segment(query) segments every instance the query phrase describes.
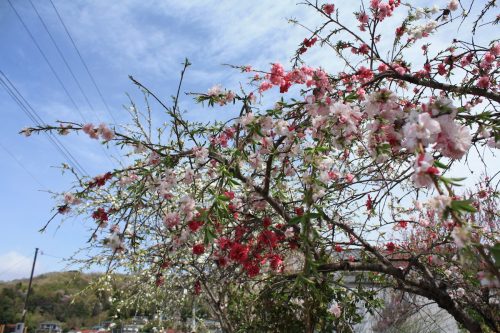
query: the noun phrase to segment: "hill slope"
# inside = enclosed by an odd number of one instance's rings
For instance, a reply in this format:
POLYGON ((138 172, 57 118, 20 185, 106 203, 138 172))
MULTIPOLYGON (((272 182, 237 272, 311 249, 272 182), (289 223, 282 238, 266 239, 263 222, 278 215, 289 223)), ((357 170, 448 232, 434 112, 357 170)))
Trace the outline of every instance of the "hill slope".
MULTIPOLYGON (((110 306, 105 295, 90 291, 81 294, 77 294, 88 287, 93 280, 100 276, 96 274, 86 274, 75 271, 65 272, 49 273, 40 275, 34 278, 32 288, 32 293, 29 300, 27 321, 30 331, 37 326, 39 322, 47 320, 56 320, 64 323, 63 327, 67 329, 74 327, 91 326, 109 318, 110 306)), ((21 318, 24 301, 29 281, 25 279, 6 282, 0 282, 0 324, 18 322, 21 318)))

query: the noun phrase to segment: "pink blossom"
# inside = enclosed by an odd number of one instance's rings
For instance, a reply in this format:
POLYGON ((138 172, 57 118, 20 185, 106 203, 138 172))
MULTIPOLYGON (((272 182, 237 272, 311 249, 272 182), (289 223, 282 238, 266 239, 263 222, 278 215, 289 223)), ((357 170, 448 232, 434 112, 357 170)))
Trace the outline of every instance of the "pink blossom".
POLYGON ((341 308, 338 304, 337 302, 333 302, 329 308, 328 307, 328 312, 329 312, 336 317, 340 317, 341 313, 341 308))
POLYGON ((378 71, 380 72, 384 72, 388 70, 389 68, 389 66, 383 63, 381 63, 378 67, 378 71))
POLYGON ((113 131, 107 127, 104 123, 101 123, 99 126, 97 131, 101 136, 104 141, 108 141, 113 139, 115 135, 114 131, 113 131))
POLYGON ((122 176, 119 181, 120 186, 124 186, 133 182, 138 179, 138 176, 136 174, 132 173, 131 174, 122 176))
POLYGON ((484 61, 488 63, 489 64, 491 64, 495 59, 495 55, 493 53, 489 52, 487 52, 484 56, 484 61))
POLYGON ((435 147, 437 149, 445 156, 455 159, 461 159, 470 148, 472 138, 468 128, 464 126, 460 126, 452 119, 450 115, 444 115, 438 118, 439 124, 440 122, 441 131, 438 136, 437 143, 435 147))
POLYGON ((25 136, 26 137, 32 136, 31 135, 32 133, 30 129, 26 127, 21 130, 21 134, 25 136))
POLYGON ((369 20, 369 16, 364 12, 361 12, 357 17, 358 21, 362 24, 367 24, 369 20))
POLYGON ((273 86, 273 84, 269 82, 265 81, 266 82, 262 82, 259 87, 259 93, 261 93, 272 88, 273 86))
POLYGON ((347 183, 352 183, 355 177, 355 176, 350 173, 349 173, 344 176, 344 177, 347 183))
POLYGON ((113 251, 120 252, 124 250, 124 245, 122 240, 119 234, 115 232, 114 231, 106 240, 106 245, 112 249, 113 251))
POLYGON ((458 0, 451 0, 448 4, 448 8, 450 11, 454 11, 458 9, 459 5, 459 4, 458 0))
POLYGON ((387 3, 380 3, 378 6, 377 18, 382 21, 383 20, 387 17, 391 16, 392 14, 393 8, 387 3))
POLYGON ((76 197, 71 193, 68 192, 64 194, 64 200, 65 204, 71 205, 75 205, 81 203, 81 200, 76 197))
POLYGON ((210 88, 207 92, 207 95, 210 96, 217 96, 222 93, 222 89, 221 85, 214 85, 214 86, 210 88))
POLYGON ((480 88, 484 89, 488 89, 490 86, 490 80, 488 76, 481 76, 477 82, 477 86, 480 88))
POLYGON ((244 114, 243 116, 239 118, 238 123, 245 127, 252 123, 254 123, 253 122, 255 118, 254 114, 251 112, 244 114))
POLYGON ((392 121, 399 117, 401 113, 401 108, 397 102, 397 96, 388 89, 380 89, 380 90, 369 95, 363 105, 365 108, 365 113, 369 118, 373 118, 379 116, 390 121, 392 121))
POLYGON ((186 195, 187 196, 182 197, 179 201, 181 211, 185 214, 187 220, 189 220, 193 218, 195 207, 195 203, 194 199, 186 195))
POLYGON ((412 177, 414 181, 416 187, 431 187, 433 183, 432 175, 436 175, 439 174, 439 170, 433 166, 434 162, 433 156, 428 153, 424 153, 426 154, 420 153, 415 162, 414 169, 414 173, 412 177))
POLYGON ((284 79, 285 73, 284 69, 282 65, 278 63, 274 63, 273 65, 272 63, 271 73, 269 78, 270 82, 274 85, 280 85, 283 83, 284 79))
POLYGON ((294 231, 293 227, 290 227, 286 229, 284 234, 285 236, 285 238, 292 238, 294 235, 294 231))
POLYGON ((169 228, 172 228, 179 224, 180 220, 180 218, 178 214, 174 212, 170 212, 165 215, 163 221, 165 225, 169 228))
POLYGON ((395 71, 400 75, 404 75, 407 71, 408 70, 404 67, 399 65, 396 65, 394 68, 395 71))
POLYGON ((417 146, 418 142, 420 142, 425 146, 433 143, 436 141, 437 137, 441 130, 440 123, 432 118, 428 113, 421 113, 414 119, 408 121, 403 128, 403 146, 407 148, 412 152, 417 146))
POLYGON ((83 132, 90 136, 90 138, 94 139, 98 139, 98 134, 97 130, 94 129, 94 125, 91 123, 86 123, 82 128, 83 132))
POLYGON ((464 67, 470 64, 470 61, 468 57, 465 56, 461 58, 460 60, 460 64, 463 68, 464 67))
POLYGON ((437 210, 440 211, 444 211, 445 209, 451 205, 452 200, 453 199, 446 195, 439 195, 435 197, 434 197, 429 200, 429 204, 432 208, 437 210))

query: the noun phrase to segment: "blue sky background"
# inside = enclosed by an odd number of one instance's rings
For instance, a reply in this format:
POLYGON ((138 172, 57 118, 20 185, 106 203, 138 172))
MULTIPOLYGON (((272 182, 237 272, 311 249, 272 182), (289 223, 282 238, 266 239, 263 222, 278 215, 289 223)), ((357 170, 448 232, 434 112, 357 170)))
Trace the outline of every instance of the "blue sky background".
MULTIPOLYGON (((314 17, 313 13, 288 1, 237 2, 233 1, 73 1, 53 0, 98 85, 113 116, 121 124, 129 119, 124 107, 128 102, 127 92, 139 101, 142 97, 128 79, 131 74, 169 102, 175 91, 185 56, 193 63, 186 75, 184 91, 205 91, 213 85, 219 83, 237 88, 238 81, 245 81, 245 77, 221 64, 227 63, 267 68, 270 62, 287 62, 296 46, 307 33, 287 23, 287 18, 300 18, 302 22, 309 23, 314 17)), ((2 87, 0 91, 0 108, 2 115, 0 126, 0 190, 1 194, 0 209, 3 213, 0 219, 0 280, 28 276, 35 247, 39 247, 42 253, 37 262, 37 273, 65 269, 67 265, 59 258, 68 257, 85 244, 88 235, 84 220, 69 219, 62 226, 57 218, 43 235, 37 232, 52 214, 51 210, 55 202, 48 190, 59 193, 70 187, 74 178, 70 175, 62 175, 58 168, 64 159, 44 135, 34 135, 27 139, 17 133, 24 127, 33 124, 2 87)), ((0 1, 0 68, 46 123, 53 123, 57 120, 72 120, 80 122, 81 118, 8 2, 0 1)), ((83 115, 86 121, 99 122, 113 122, 48 0, 32 0, 88 98, 93 109, 88 105, 28 0, 10 0, 33 35, 83 115)), ((105 172, 114 166, 96 141, 76 134, 59 138, 89 174, 93 175, 105 172)), ((200 119, 214 117, 192 103, 189 97, 183 97, 181 108, 189 109, 190 117, 200 119)), ((157 119, 161 120, 162 111, 158 108, 157 119)))
MULTIPOLYGON (((186 75, 183 91, 205 91, 216 83, 237 90, 239 81, 245 82, 246 76, 221 65, 226 63, 266 69, 271 62, 287 63, 297 46, 308 34, 305 30, 287 23, 287 18, 295 18, 310 28, 319 23, 317 15, 305 6, 297 6, 294 1, 109 1, 91 0, 85 1, 53 0, 97 83, 112 114, 108 113, 65 32, 49 0, 32 0, 91 103, 92 109, 83 97, 39 19, 29 0, 10 0, 58 74, 86 120, 94 122, 112 122, 112 117, 120 123, 126 123, 129 119, 124 107, 128 105, 127 92, 138 102, 142 97, 128 79, 131 74, 168 102, 176 89, 185 56, 193 63, 186 75)), ((50 216, 55 202, 47 191, 61 192, 70 187, 74 178, 69 175, 62 175, 58 167, 65 160, 44 136, 23 137, 17 133, 24 127, 32 125, 30 120, 0 87, 0 108, 2 115, 0 125, 0 194, 0 209, 3 213, 0 219, 0 281, 28 276, 35 246, 42 250, 37 266, 37 273, 66 269, 60 258, 68 257, 85 244, 88 235, 84 220, 70 220, 61 225, 57 218, 44 234, 37 233, 50 216)), ((7 1, 0 1, 0 68, 47 124, 58 120, 82 121, 80 116, 7 1)), ((59 138, 91 176, 105 172, 114 166, 96 141, 83 136, 71 135, 59 138)), ((310 66, 321 66, 329 70, 340 69, 330 53, 316 48, 307 53, 305 58, 310 66)), ((204 120, 222 117, 193 104, 186 95, 181 101, 181 108, 189 110, 189 117, 204 120)), ((341 4, 345 19, 354 24, 354 17, 348 14, 360 8, 358 0, 341 4)), ((433 47, 440 47, 460 32, 450 31, 440 37, 432 37, 433 47)), ((161 122, 163 114, 157 107, 155 118, 161 122)), ((437 1, 444 6, 447 1, 437 1)))

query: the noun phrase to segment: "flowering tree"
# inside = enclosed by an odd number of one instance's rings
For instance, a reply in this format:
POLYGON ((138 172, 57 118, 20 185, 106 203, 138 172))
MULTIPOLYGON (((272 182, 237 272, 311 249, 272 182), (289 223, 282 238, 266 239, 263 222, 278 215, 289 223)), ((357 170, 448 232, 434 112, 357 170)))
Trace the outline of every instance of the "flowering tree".
MULTIPOLYGON (((499 17, 492 17, 495 1, 478 3, 454 0, 429 8, 416 8, 396 0, 372 0, 354 13, 358 27, 345 23, 334 4, 305 3, 318 13, 322 23, 298 46, 290 70, 275 62, 268 71, 255 70, 248 66, 234 67, 253 75, 246 91, 237 92, 214 85, 207 93, 194 95, 199 103, 234 109, 234 118, 206 124, 188 120, 178 107, 179 90, 170 107, 134 78, 130 78, 147 96, 164 109, 168 122, 157 130, 135 104, 130 105, 133 125, 125 127, 62 122, 57 126, 24 129, 25 134, 42 131, 81 132, 106 143, 130 149, 123 167, 89 179, 79 177, 75 188, 65 194, 57 213, 86 215, 96 223, 90 238, 91 248, 100 250, 91 262, 106 263, 109 269, 130 269, 148 292, 134 294, 139 299, 156 299, 160 307, 183 300, 185 288, 208 304, 226 331, 349 331, 362 319, 357 309, 362 303, 369 312, 381 305, 373 288, 363 288, 367 281, 428 299, 447 311, 460 325, 472 332, 500 331, 498 289, 500 285, 498 229, 498 165, 489 164, 491 152, 500 146, 499 78, 500 44, 495 39, 480 46, 473 37, 498 23, 499 17), (447 175, 463 165, 472 151, 477 151, 487 170, 475 188, 460 187, 465 180, 447 175), (333 73, 304 65, 301 56, 315 46, 330 49, 345 70, 333 73), (437 52, 425 39, 451 26, 472 29, 466 40, 455 39, 437 52), (282 97, 272 107, 258 102, 258 98, 278 89, 282 97), (347 287, 345 280, 355 275, 358 288, 347 287), (173 298, 163 294, 180 292, 173 298)), ((180 80, 189 65, 186 59, 180 80)))

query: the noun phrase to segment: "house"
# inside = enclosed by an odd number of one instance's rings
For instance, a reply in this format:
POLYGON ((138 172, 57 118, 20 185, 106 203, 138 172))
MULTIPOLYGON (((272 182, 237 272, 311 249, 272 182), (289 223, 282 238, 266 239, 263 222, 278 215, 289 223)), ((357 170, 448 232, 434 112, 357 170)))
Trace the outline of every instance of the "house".
POLYGON ((34 332, 38 333, 62 333, 61 323, 54 321, 52 322, 43 322, 39 324, 39 328, 34 332))

